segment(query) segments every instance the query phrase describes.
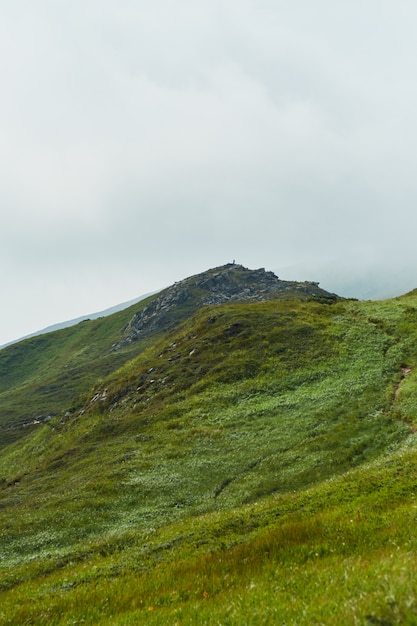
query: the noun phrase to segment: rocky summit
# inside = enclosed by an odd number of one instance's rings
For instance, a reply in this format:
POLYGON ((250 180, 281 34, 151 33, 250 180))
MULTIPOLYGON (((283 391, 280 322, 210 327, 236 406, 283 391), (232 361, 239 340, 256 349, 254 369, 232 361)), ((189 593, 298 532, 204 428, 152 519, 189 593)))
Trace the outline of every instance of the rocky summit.
POLYGON ((187 278, 164 290, 144 308, 133 316, 125 328, 123 339, 114 345, 112 349, 117 350, 155 331, 168 330, 203 306, 221 304, 228 302, 252 302, 294 297, 298 299, 314 299, 324 302, 335 302, 339 297, 320 288, 318 282, 298 282, 281 280, 271 271, 267 271, 263 268, 252 270, 236 263, 230 263, 187 278))

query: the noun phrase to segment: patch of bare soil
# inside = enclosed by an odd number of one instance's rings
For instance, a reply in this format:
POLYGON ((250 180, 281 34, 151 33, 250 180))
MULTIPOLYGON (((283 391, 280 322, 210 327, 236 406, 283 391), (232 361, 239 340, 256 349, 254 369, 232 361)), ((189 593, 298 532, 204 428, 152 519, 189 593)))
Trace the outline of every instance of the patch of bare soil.
MULTIPOLYGON (((403 365, 401 369, 402 369, 402 375, 400 381, 395 385, 394 390, 394 403, 398 398, 400 390, 401 385, 402 383, 405 379, 411 372, 411 368, 406 365, 403 365)), ((417 432, 417 428, 411 423, 407 420, 403 419, 404 423, 406 423, 412 433, 413 433, 417 432)))

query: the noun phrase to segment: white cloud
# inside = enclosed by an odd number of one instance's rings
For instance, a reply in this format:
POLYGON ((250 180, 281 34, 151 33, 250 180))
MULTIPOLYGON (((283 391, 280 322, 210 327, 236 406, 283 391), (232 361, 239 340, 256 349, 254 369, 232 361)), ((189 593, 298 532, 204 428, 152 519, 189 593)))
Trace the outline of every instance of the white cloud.
POLYGON ((321 272, 330 264, 341 283, 356 258, 363 272, 404 259, 404 274, 412 276, 417 262, 413 241, 417 192, 415 183, 417 128, 415 121, 417 90, 413 67, 416 49, 413 27, 417 13, 414 3, 371 0, 340 5, 324 0, 286 3, 263 0, 221 1, 157 0, 152 3, 133 0, 7 2, 0 0, 0 80, 3 88, 0 103, 0 261, 7 270, 2 287, 7 306, 2 310, 4 340, 29 330, 16 318, 32 288, 43 297, 34 298, 28 326, 48 311, 58 317, 42 325, 127 300, 200 270, 236 258, 245 265, 277 268, 296 265, 303 272, 321 272))

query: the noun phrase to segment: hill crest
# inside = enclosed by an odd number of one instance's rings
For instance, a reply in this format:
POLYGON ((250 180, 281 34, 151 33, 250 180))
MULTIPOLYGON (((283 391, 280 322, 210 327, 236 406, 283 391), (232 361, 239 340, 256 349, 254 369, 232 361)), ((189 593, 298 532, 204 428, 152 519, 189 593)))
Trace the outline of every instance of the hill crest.
POLYGON ((236 263, 229 263, 192 276, 176 283, 164 290, 144 308, 134 315, 125 328, 123 339, 113 345, 113 349, 117 350, 157 330, 167 331, 201 307, 232 302, 253 302, 270 300, 283 297, 312 298, 323 301, 334 302, 339 297, 320 288, 319 283, 310 281, 300 282, 280 280, 272 271, 267 271, 263 268, 252 270, 236 263))

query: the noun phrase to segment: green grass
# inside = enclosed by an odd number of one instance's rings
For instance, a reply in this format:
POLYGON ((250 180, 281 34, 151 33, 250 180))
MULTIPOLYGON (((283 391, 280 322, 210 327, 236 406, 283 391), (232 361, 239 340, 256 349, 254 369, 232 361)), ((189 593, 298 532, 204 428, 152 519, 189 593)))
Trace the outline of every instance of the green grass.
POLYGON ((198 516, 143 533, 126 532, 116 537, 110 534, 87 544, 69 558, 58 557, 33 560, 20 572, 20 584, 9 580, 10 589, 3 591, 1 608, 5 623, 42 623, 70 624, 75 622, 112 624, 155 623, 216 624, 323 623, 330 624, 415 623, 417 612, 415 601, 416 577, 416 456, 411 439, 407 447, 391 456, 305 491, 272 497, 259 503, 198 516))
MULTIPOLYGON (((414 294, 381 303, 284 301, 203 308, 172 330, 114 361, 109 372, 85 358, 91 370, 83 385, 74 384, 75 397, 66 406, 61 393, 55 418, 3 448, 0 458, 0 623, 8 624, 176 624, 417 624, 416 588, 417 494, 416 402, 417 298, 414 294), (403 366, 411 367, 411 373, 403 380, 403 366)), ((47 338, 50 354, 45 359, 45 373, 52 353, 65 364, 75 353, 74 334, 47 338)), ((110 324, 92 348, 92 326, 85 325, 85 349, 102 353, 111 340, 110 324)), ((21 359, 18 366, 21 381, 35 379, 21 359)), ((119 330, 121 318, 111 321, 119 330)))
POLYGON ((122 337, 124 328, 134 313, 144 307, 151 298, 149 298, 111 316, 94 320, 86 320, 72 327, 28 339, 0 350, 0 448, 18 439, 34 429, 33 421, 43 422, 47 418, 72 409, 78 402, 79 397, 100 380, 116 369, 146 346, 146 341, 137 343, 117 352, 112 351, 112 344, 122 337))

